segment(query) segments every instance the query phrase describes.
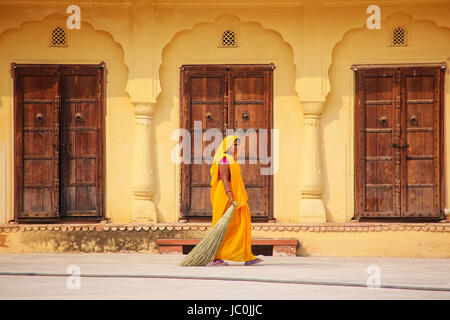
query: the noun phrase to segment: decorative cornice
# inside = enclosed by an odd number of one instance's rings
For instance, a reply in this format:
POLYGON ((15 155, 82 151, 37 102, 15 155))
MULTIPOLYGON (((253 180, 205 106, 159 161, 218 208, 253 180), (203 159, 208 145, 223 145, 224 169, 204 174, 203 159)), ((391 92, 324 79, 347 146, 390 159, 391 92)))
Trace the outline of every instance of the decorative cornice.
MULTIPOLYGON (((252 226, 252 231, 275 232, 375 232, 394 231, 439 232, 450 232, 450 223, 334 223, 312 224, 302 224, 254 223, 252 226)), ((155 224, 44 224, 22 225, 0 225, 0 233, 44 231, 67 232, 81 231, 82 232, 111 232, 122 231, 133 232, 180 231, 208 231, 212 228, 209 223, 180 223, 168 224, 159 223, 155 224)))

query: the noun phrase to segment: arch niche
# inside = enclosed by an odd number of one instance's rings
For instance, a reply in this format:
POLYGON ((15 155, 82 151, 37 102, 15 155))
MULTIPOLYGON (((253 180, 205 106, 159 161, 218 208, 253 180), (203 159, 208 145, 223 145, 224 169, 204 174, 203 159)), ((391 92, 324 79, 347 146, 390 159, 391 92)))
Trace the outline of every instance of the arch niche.
POLYGON ((299 130, 302 114, 298 97, 295 89, 296 67, 293 61, 293 49, 277 31, 265 29, 258 22, 243 22, 235 16, 227 14, 218 18, 213 22, 202 22, 195 25, 190 29, 177 32, 162 51, 162 63, 159 70, 161 92, 158 97, 154 119, 156 148, 156 171, 159 176, 157 190, 154 198, 162 212, 173 213, 173 216, 160 216, 161 220, 174 221, 179 220, 180 166, 171 161, 171 152, 179 140, 171 140, 173 132, 180 128, 179 121, 180 104, 179 89, 180 66, 186 64, 274 64, 276 68, 274 72, 273 103, 273 129, 284 128, 279 131, 279 170, 274 176, 273 208, 276 220, 295 221, 299 207, 298 196, 301 192, 300 187, 300 179, 294 179, 300 175, 301 154, 291 150, 302 150, 302 129, 299 130), (229 28, 236 31, 239 46, 231 48, 219 48, 219 36, 229 28), (174 190, 176 197, 171 193, 163 192, 163 190, 174 190), (289 159, 283 157, 289 149, 289 159), (279 192, 280 188, 288 191, 279 192))
POLYGON ((128 69, 124 61, 124 51, 122 47, 109 32, 95 29, 91 24, 86 22, 82 22, 82 33, 78 30, 68 30, 68 37, 69 45, 65 47, 49 47, 49 35, 56 26, 65 26, 66 16, 59 14, 52 14, 38 21, 26 21, 18 27, 6 30, 0 34, 0 122, 8 125, 0 126, 0 141, 7 141, 7 177, 8 185, 6 199, 8 199, 6 210, 9 214, 7 220, 13 219, 13 199, 12 195, 14 183, 14 133, 13 100, 12 96, 13 88, 13 82, 9 71, 11 63, 26 64, 97 64, 105 62, 108 73, 106 96, 105 139, 106 149, 104 153, 106 170, 104 180, 105 186, 103 191, 105 195, 105 216, 115 222, 126 221, 130 218, 122 214, 128 212, 133 200, 130 181, 132 165, 121 160, 123 154, 130 154, 132 150, 134 119, 132 107, 126 88, 128 77, 128 69))
MULTIPOLYGON (((439 63, 447 61, 450 50, 450 28, 439 26, 434 21, 423 19, 416 19, 412 16, 403 12, 395 12, 382 21, 381 30, 369 30, 365 25, 347 31, 339 42, 334 46, 332 54, 332 63, 329 69, 329 74, 331 89, 327 97, 322 116, 323 127, 321 132, 324 143, 324 202, 327 208, 327 221, 334 222, 347 222, 352 219, 354 212, 354 108, 354 96, 355 92, 354 71, 350 68, 354 64, 406 64, 439 63), (407 28, 408 36, 408 45, 400 47, 391 46, 392 29, 399 25, 407 28)), ((449 193, 448 168, 447 160, 444 165, 444 186, 446 203, 448 203, 449 193)), ((444 118, 450 119, 448 92, 450 78, 447 71, 445 78, 446 84, 446 104, 444 118)), ((449 141, 448 120, 444 126, 444 141, 449 141)), ((448 154, 449 144, 445 142, 444 151, 444 158, 448 154)))

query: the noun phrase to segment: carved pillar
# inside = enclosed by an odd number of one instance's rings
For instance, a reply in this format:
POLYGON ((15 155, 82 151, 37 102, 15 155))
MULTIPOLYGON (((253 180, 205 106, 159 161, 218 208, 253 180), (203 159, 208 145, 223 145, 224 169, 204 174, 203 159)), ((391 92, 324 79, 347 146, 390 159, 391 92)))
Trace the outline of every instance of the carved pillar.
POLYGON ((155 103, 145 102, 134 102, 135 118, 135 136, 133 152, 133 164, 132 191, 135 198, 132 209, 132 218, 133 222, 153 223, 157 223, 157 216, 155 204, 153 203, 152 198, 155 192, 155 182, 153 164, 153 149, 151 141, 152 123, 152 118, 154 111, 155 103))
POLYGON ((300 222, 326 222, 326 214, 325 207, 322 200, 323 184, 323 179, 320 130, 320 118, 324 103, 323 101, 303 101, 302 104, 304 116, 304 138, 305 144, 303 165, 302 172, 302 199, 300 209, 300 222))

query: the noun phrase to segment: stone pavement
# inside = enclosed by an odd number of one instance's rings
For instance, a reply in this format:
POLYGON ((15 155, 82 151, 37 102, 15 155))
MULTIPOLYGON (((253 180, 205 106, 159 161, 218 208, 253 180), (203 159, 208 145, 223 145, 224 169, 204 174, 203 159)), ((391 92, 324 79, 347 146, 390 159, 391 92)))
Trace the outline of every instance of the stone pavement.
POLYGON ((450 259, 412 258, 359 258, 315 257, 263 257, 264 262, 258 265, 246 266, 241 263, 232 263, 226 267, 182 267, 178 265, 184 256, 134 253, 121 253, 113 254, 98 253, 94 254, 0 254, 0 300, 19 299, 86 299, 91 300, 104 299, 233 300, 240 300, 343 299, 450 299, 450 259), (382 288, 368 288, 367 283, 374 285, 380 284, 382 288), (77 271, 81 272, 81 278, 76 277, 77 271), (34 277, 23 273, 35 273, 34 277))

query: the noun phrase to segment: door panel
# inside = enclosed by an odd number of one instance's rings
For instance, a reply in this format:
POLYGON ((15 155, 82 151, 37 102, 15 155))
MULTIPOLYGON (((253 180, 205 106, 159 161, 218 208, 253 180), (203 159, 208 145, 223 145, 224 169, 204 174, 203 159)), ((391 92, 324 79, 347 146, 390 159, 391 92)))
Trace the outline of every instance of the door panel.
POLYGON ((61 192, 62 196, 61 213, 62 217, 97 217, 102 215, 102 194, 101 190, 102 164, 101 158, 102 150, 101 120, 102 116, 101 99, 101 86, 102 74, 100 68, 80 68, 66 67, 62 69, 61 80, 62 101, 61 118, 61 127, 64 128, 61 137, 61 192))
POLYGON ((357 176, 360 180, 359 185, 361 189, 358 206, 361 217, 392 217, 401 215, 396 205, 399 201, 394 182, 399 181, 399 171, 392 145, 399 139, 396 135, 395 125, 397 117, 397 111, 395 105, 396 90, 394 85, 395 81, 395 73, 391 71, 377 71, 358 72, 358 81, 360 90, 358 99, 359 109, 355 115, 358 119, 360 140, 357 151, 360 155, 358 165, 360 171, 357 176))
POLYGON ((366 68, 358 68, 356 75, 355 140, 355 209, 357 218, 440 218, 442 214, 442 186, 441 182, 442 170, 442 103, 441 99, 443 87, 444 70, 441 66, 435 67, 418 67, 366 68))
POLYGON ((206 148, 211 142, 202 140, 202 135, 207 129, 216 128, 223 131, 225 127, 226 114, 224 113, 226 101, 227 84, 226 79, 226 70, 216 67, 194 66, 194 67, 181 67, 181 104, 180 121, 182 128, 188 129, 191 134, 191 164, 182 163, 181 188, 181 201, 182 215, 185 217, 206 217, 211 216, 210 191, 210 174, 209 172, 210 164, 204 162, 201 157, 204 153, 206 148), (198 136, 194 130, 195 126, 195 122, 201 123, 198 133, 198 136), (201 146, 200 150, 195 150, 195 146, 201 146), (200 139, 196 144, 197 137, 200 139), (198 157, 194 156, 197 154, 201 155, 198 157))
MULTIPOLYGON (((240 129, 267 129, 269 143, 266 154, 270 157, 270 132, 272 115, 271 94, 271 66, 215 65, 207 66, 191 65, 181 67, 181 101, 180 122, 182 127, 191 131, 191 152, 192 164, 181 164, 181 209, 183 217, 211 217, 212 210, 210 200, 210 163, 201 162, 201 158, 194 158, 195 136, 193 135, 194 121, 202 121, 202 132, 212 128, 220 129, 224 137, 227 128, 240 129)), ((245 145, 243 156, 247 159, 245 164, 241 164, 243 178, 249 197, 249 205, 252 216, 267 219, 272 216, 271 201, 271 177, 260 175, 261 163, 249 163, 248 155, 254 145, 256 156, 251 160, 258 161, 259 139, 258 135, 246 131, 246 136, 240 137, 245 145)), ((202 154, 211 141, 202 141, 202 154)))
POLYGON ((439 97, 439 76, 440 70, 435 68, 409 68, 404 70, 404 74, 402 84, 404 88, 405 114, 403 125, 405 129, 405 141, 408 146, 405 150, 405 195, 406 201, 403 213, 405 217, 434 217, 439 218, 441 214, 439 206, 440 188, 440 159, 439 142, 440 138, 439 129, 440 108, 439 97))
POLYGON ((229 122, 228 126, 236 130, 241 129, 246 130, 245 135, 241 137, 241 148, 244 153, 240 156, 245 160, 245 164, 241 165, 242 176, 245 184, 248 196, 248 203, 252 217, 264 218, 269 219, 271 216, 271 189, 272 175, 261 175, 261 168, 259 147, 260 143, 260 139, 259 135, 260 129, 265 129, 267 133, 267 140, 265 145, 267 149, 267 156, 271 156, 271 150, 270 146, 271 136, 271 100, 270 96, 271 92, 271 67, 267 66, 262 68, 246 68, 238 67, 230 69, 230 87, 229 122))

